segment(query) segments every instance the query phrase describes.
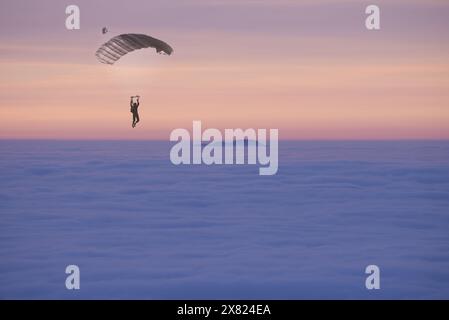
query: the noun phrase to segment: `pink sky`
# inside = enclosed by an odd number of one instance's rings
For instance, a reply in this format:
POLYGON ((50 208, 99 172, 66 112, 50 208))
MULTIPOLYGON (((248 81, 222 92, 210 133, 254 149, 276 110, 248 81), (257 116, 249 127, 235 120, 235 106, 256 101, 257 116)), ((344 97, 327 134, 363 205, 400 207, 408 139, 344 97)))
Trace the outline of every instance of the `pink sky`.
POLYGON ((37 2, 9 0, 1 2, 0 25, 3 31, 0 38, 0 138, 139 139, 168 139, 171 130, 181 127, 191 128, 192 120, 201 120, 204 127, 231 128, 279 128, 280 139, 449 139, 449 133, 449 3, 444 1, 377 1, 381 8, 381 31, 369 32, 364 27, 364 7, 369 4, 362 1, 274 1, 131 1, 116 3, 112 1, 74 1, 81 8, 81 30, 69 31, 65 29, 65 4, 47 0, 37 2), (160 56, 150 49, 129 54, 113 66, 100 65, 93 56, 98 46, 110 37, 125 32, 145 33, 168 42, 175 50, 173 56, 160 56), (129 95, 142 95, 140 112, 142 122, 132 130, 129 109, 129 95), (111 29, 109 34, 101 35, 103 25, 111 29))

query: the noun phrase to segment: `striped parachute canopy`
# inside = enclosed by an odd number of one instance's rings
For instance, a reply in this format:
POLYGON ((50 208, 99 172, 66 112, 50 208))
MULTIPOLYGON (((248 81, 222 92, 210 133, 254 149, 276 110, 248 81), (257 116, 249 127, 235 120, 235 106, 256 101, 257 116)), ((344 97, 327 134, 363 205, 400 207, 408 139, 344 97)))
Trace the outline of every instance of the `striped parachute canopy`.
POLYGON ((135 50, 146 48, 155 48, 157 53, 168 55, 172 54, 173 50, 168 44, 158 39, 142 34, 122 34, 112 38, 98 49, 95 54, 98 60, 102 63, 112 65, 124 55, 135 50))

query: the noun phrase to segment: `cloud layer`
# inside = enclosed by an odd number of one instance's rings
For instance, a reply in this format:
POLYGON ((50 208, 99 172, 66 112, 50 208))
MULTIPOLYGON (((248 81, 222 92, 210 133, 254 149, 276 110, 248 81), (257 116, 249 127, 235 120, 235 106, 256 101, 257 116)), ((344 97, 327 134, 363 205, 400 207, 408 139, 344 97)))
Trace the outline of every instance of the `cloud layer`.
POLYGON ((447 210, 449 203, 449 143, 442 142, 280 142, 280 171, 274 177, 260 177, 255 166, 172 166, 168 158, 168 145, 162 142, 84 142, 2 141, 0 209, 0 298, 449 298, 449 221, 447 210), (364 267, 376 263, 381 269, 381 291, 369 293, 364 287, 364 267), (81 290, 75 293, 65 290, 65 266, 75 264, 81 268, 81 290))

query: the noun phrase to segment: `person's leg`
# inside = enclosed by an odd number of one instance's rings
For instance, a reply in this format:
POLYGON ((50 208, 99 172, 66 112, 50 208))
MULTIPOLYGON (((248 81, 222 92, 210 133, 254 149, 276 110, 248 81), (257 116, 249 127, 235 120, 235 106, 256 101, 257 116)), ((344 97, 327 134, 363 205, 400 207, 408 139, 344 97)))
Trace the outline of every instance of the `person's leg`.
POLYGON ((134 129, 136 122, 136 115, 137 114, 133 113, 133 121, 132 126, 134 129))
POLYGON ((135 116, 136 114, 136 123, 135 121, 136 125, 140 120, 138 112, 136 112, 135 116))

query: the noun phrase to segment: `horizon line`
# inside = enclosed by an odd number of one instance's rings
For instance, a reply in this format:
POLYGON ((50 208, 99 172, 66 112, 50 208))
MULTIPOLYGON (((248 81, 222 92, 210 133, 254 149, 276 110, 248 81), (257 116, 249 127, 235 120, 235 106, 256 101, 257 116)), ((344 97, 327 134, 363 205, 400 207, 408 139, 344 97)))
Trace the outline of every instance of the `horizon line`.
MULTIPOLYGON (((443 142, 445 141, 449 142, 449 137, 447 138, 385 138, 379 139, 375 138, 347 139, 318 138, 302 139, 288 139, 290 138, 282 139, 278 139, 278 141, 291 142, 360 142, 385 142, 392 141, 390 142, 424 141, 439 141, 443 142)), ((109 142, 142 142, 146 141, 150 142, 161 142, 176 143, 176 141, 165 140, 159 139, 135 139, 103 138, 0 138, 0 142, 21 141, 58 141, 63 142, 78 141, 93 142, 98 141, 109 142)), ((212 140, 202 140, 202 142, 215 142, 212 140)), ((268 138, 267 141, 271 141, 268 138)), ((192 139, 189 140, 193 141, 192 139)))

